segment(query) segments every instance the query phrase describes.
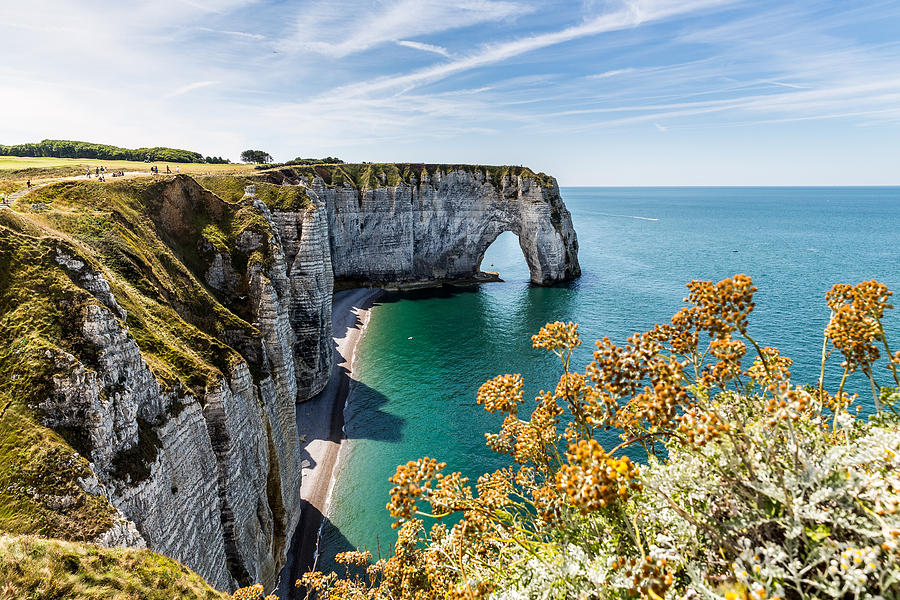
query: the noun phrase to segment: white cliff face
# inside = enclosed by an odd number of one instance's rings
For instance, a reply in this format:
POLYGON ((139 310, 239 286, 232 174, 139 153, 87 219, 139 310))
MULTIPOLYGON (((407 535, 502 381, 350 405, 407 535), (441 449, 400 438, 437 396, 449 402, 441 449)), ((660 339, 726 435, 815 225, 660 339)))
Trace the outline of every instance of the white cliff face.
MULTIPOLYGON (((331 188, 318 176, 313 179, 312 187, 328 209, 332 262, 336 278, 364 285, 378 285, 476 278, 486 250, 501 232, 512 231, 517 235, 534 283, 546 285, 580 276, 577 240, 570 215, 562 200, 555 180, 548 184, 529 176, 506 175, 494 182, 487 171, 476 167, 424 170, 409 183, 360 189, 347 183, 331 188)), ((295 181, 288 171, 279 175, 295 181)))
POLYGON ((125 326, 127 315, 116 302, 102 273, 94 271, 71 249, 60 247, 55 260, 74 282, 100 301, 85 307, 80 330, 88 350, 80 361, 70 354, 58 365, 61 374, 54 378, 54 393, 39 406, 47 426, 80 431, 93 474, 81 483, 87 492, 104 495, 118 511, 112 528, 95 541, 107 545, 145 546, 174 558, 195 570, 215 587, 226 590, 256 582, 272 585, 286 557, 289 542, 300 518, 301 449, 296 427, 295 404, 319 391, 327 379, 332 360, 331 329, 332 276, 324 207, 273 215, 259 202, 257 208, 272 225, 271 240, 247 230, 235 242, 246 255, 263 248, 270 260, 252 262, 242 274, 232 266, 232 257, 223 252, 213 256, 205 278, 208 286, 226 296, 239 288, 246 293, 258 338, 235 337, 235 347, 242 349, 259 374, 254 378, 248 361, 238 361, 217 383, 209 384, 201 395, 179 388, 163 390, 125 326))

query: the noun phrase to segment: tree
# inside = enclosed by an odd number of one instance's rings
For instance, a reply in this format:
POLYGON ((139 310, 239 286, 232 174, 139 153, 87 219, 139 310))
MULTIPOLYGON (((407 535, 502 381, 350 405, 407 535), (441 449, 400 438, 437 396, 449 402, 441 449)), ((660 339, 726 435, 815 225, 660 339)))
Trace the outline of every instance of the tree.
POLYGON ((264 164, 271 163, 273 160, 270 154, 261 150, 245 150, 240 154, 241 161, 247 163, 264 164))

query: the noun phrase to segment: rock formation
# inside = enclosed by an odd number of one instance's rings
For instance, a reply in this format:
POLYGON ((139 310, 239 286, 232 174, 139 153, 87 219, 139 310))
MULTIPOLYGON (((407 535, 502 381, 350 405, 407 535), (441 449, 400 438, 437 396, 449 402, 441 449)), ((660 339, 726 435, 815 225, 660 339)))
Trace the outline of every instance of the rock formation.
MULTIPOLYGON (((390 286, 407 283, 431 283, 464 279, 477 279, 484 252, 502 232, 511 231, 517 235, 534 283, 543 285, 568 280, 580 275, 577 240, 570 215, 561 198, 556 180, 521 168, 505 170, 467 166, 419 165, 377 165, 369 168, 386 167, 405 172, 407 176, 391 182, 384 173, 374 175, 374 185, 355 182, 348 176, 336 182, 333 174, 321 169, 283 169, 267 172, 268 181, 283 183, 309 183, 327 209, 334 277, 351 285, 390 286)), ((334 169, 353 169, 354 165, 334 169)))
MULTIPOLYGON (((79 454, 67 459, 80 493, 109 500, 109 526, 93 539, 105 545, 145 546, 179 560, 223 591, 258 581, 270 586, 280 569, 299 518, 301 443, 297 436, 295 403, 308 399, 326 384, 332 364, 331 299, 336 277, 344 285, 398 285, 476 279, 485 250, 503 230, 517 233, 534 283, 545 284, 578 277, 577 239, 554 179, 523 169, 402 165, 372 167, 346 165, 337 170, 275 170, 257 176, 259 195, 242 195, 244 180, 208 178, 204 187, 185 175, 166 181, 108 184, 114 199, 92 200, 90 183, 62 184, 39 191, 55 219, 31 222, 9 215, 0 221, 0 245, 4 250, 0 307, 9 311, 51 292, 51 304, 66 308, 55 317, 20 326, 33 328, 33 340, 15 353, 48 361, 46 387, 35 388, 36 400, 12 397, 3 412, 15 403, 39 425, 57 431, 79 454), (46 261, 37 272, 50 283, 32 283, 27 261, 46 261), (9 259, 27 245, 29 258, 9 259)), ((45 512, 65 497, 69 506, 85 502, 70 495, 47 501, 23 482, 0 491, 11 495, 8 504, 41 502, 45 512)), ((18 321, 0 319, 0 341, 19 336, 18 321)), ((17 372, 20 357, 0 355, 0 377, 17 372)))

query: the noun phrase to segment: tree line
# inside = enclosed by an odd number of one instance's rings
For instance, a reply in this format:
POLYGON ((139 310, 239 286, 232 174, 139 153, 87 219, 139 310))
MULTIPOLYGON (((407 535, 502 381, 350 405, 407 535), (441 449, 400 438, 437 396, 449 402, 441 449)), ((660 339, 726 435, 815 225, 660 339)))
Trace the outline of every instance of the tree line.
POLYGON ((223 164, 229 163, 228 158, 205 156, 199 153, 187 150, 164 147, 155 147, 131 149, 109 145, 78 141, 45 139, 40 142, 11 145, 0 145, 0 155, 28 157, 83 158, 113 160, 148 161, 160 161, 169 162, 223 164))

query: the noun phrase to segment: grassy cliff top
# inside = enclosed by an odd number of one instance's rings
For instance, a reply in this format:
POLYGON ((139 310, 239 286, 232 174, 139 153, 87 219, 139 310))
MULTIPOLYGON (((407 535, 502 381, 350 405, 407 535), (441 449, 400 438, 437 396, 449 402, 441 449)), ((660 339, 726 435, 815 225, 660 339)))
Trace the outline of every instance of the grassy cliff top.
POLYGON ((543 173, 537 173, 527 167, 519 166, 500 166, 457 164, 393 163, 362 163, 360 164, 340 164, 280 167, 283 169, 289 169, 299 176, 304 177, 311 181, 316 176, 320 177, 327 186, 341 186, 346 183, 356 188, 367 188, 405 184, 410 184, 414 178, 420 181, 423 175, 433 176, 438 173, 444 174, 460 171, 480 175, 490 180, 497 187, 504 177, 519 177, 536 180, 542 185, 553 185, 553 178, 543 173))
MULTIPOLYGON (((248 257, 237 250, 236 238, 248 230, 265 241, 274 234, 259 210, 247 202, 228 203, 184 176, 177 178, 142 178, 108 182, 70 181, 48 185, 16 200, 11 209, 0 209, 0 531, 17 534, 35 534, 71 540, 92 539, 110 527, 113 510, 103 497, 86 494, 77 482, 90 474, 86 458, 92 450, 84 432, 45 428, 38 405, 53 393, 53 377, 67 372, 74 358, 89 370, 95 368, 97 351, 83 336, 82 325, 86 306, 101 302, 74 282, 56 261, 59 250, 87 264, 92 271, 102 273, 119 305, 128 312, 123 325, 134 339, 151 370, 164 388, 187 390, 200 394, 232 369, 242 356, 225 341, 231 339, 253 339, 260 334, 249 322, 249 308, 219 296, 203 282, 213 253, 228 253, 236 269, 245 269, 250 262, 270 260, 268 243, 248 257)), ((144 456, 126 457, 125 471, 134 478, 147 469, 144 456)))
POLYGON ((0 536, 0 590, 5 598, 26 598, 30 600, 130 600, 136 598, 151 600, 169 600, 177 598, 187 600, 225 600, 232 596, 214 590, 197 574, 173 560, 146 550, 98 547, 93 545, 30 537, 0 536))
POLYGON ((201 175, 194 178, 202 186, 229 202, 238 202, 244 196, 244 185, 252 184, 256 186, 255 194, 269 209, 283 211, 301 211, 312 207, 313 203, 306 192, 299 186, 283 186, 270 183, 249 177, 233 175, 201 175))

